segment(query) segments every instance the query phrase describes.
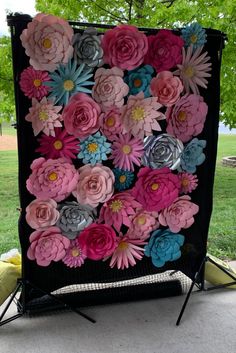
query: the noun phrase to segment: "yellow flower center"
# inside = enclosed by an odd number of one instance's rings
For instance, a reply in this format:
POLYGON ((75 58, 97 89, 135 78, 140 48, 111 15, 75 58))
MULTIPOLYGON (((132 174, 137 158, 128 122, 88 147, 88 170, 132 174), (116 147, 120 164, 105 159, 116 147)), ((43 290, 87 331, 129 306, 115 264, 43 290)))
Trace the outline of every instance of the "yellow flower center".
POLYGON ((187 67, 183 70, 184 75, 188 77, 188 78, 192 78, 195 74, 195 71, 193 67, 189 66, 187 67))
POLYGON ((49 38, 45 38, 42 43, 43 47, 46 49, 47 49, 51 48, 52 44, 51 40, 49 38))
POLYGON ((159 186, 159 184, 158 183, 154 183, 151 185, 151 189, 154 191, 158 190, 159 186))
POLYGON ((180 111, 178 114, 178 120, 182 122, 186 121, 187 117, 187 115, 185 111, 180 111))
POLYGON ((73 81, 71 80, 65 80, 63 84, 63 86, 66 91, 70 91, 73 90, 74 86, 75 86, 73 81))
POLYGON ((135 79, 133 83, 134 85, 134 87, 138 88, 142 85, 142 81, 139 79, 135 79))
POLYGON ((74 257, 76 257, 80 256, 80 252, 79 249, 75 248, 74 247, 71 251, 71 255, 74 257))
POLYGON ((33 82, 34 86, 37 88, 41 86, 42 82, 40 79, 35 79, 33 82))
POLYGON ((183 185, 181 186, 185 186, 184 187, 189 185, 189 180, 186 178, 184 178, 181 183, 183 185))
POLYGON ((144 225, 146 223, 146 219, 145 215, 142 215, 137 218, 137 223, 140 225, 144 225))
POLYGON ((48 175, 48 179, 51 181, 56 181, 58 177, 57 173, 56 172, 52 172, 48 175))
POLYGON ((53 144, 54 148, 57 150, 61 150, 63 146, 62 142, 60 140, 56 140, 53 144))
POLYGON ((133 108, 131 112, 131 118, 136 121, 140 121, 144 119, 145 117, 145 111, 143 107, 139 106, 138 106, 134 108, 133 108))
POLYGON ((190 37, 191 43, 195 44, 193 43, 196 43, 198 38, 197 35, 194 34, 190 37))
POLYGON ((131 153, 132 149, 130 145, 124 145, 122 148, 123 153, 128 155, 129 154, 131 153))
POLYGON ((98 149, 98 144, 94 142, 95 143, 90 143, 87 145, 87 149, 89 153, 95 153, 98 149))
POLYGON ((111 202, 110 206, 109 206, 113 213, 114 212, 118 212, 122 209, 123 205, 121 200, 115 200, 111 202))
POLYGON ((48 115, 46 111, 43 110, 39 112, 39 120, 44 121, 46 121, 48 119, 48 115))
POLYGON ((119 243, 121 244, 118 245, 118 249, 124 251, 122 250, 126 250, 128 247, 128 243, 123 241, 119 243))
POLYGON ((112 117, 108 117, 106 121, 106 126, 111 127, 113 127, 115 125, 115 121, 114 117, 110 116, 112 117))
POLYGON ((126 181, 127 177, 125 175, 121 175, 119 178, 120 183, 124 183, 126 181))

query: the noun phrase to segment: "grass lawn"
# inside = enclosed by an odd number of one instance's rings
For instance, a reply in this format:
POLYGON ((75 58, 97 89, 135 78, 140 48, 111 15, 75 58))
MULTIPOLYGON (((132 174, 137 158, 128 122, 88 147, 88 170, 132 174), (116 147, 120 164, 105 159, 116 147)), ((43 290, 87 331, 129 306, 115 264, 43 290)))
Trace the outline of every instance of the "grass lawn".
MULTIPOLYGON (((214 208, 209 233, 208 247, 210 253, 223 259, 236 259, 236 169, 228 167, 221 166, 221 160, 223 156, 236 155, 236 135, 221 135, 220 134, 214 192, 214 208)), ((17 187, 17 151, 2 151, 0 154, 0 208, 0 217, 1 221, 0 232, 0 254, 14 247, 19 247, 17 231, 17 224, 19 213, 17 209, 19 205, 17 187)))

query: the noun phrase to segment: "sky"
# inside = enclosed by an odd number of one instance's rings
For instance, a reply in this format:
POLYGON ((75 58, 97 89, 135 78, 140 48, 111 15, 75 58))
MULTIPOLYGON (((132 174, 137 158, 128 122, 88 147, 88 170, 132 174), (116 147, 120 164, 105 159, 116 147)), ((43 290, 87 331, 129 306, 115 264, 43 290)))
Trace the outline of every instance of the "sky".
POLYGON ((3 35, 7 35, 9 34, 6 19, 6 10, 9 10, 13 12, 20 12, 26 14, 32 15, 32 16, 36 14, 36 11, 34 6, 35 4, 35 0, 0 0, 0 36, 3 35))

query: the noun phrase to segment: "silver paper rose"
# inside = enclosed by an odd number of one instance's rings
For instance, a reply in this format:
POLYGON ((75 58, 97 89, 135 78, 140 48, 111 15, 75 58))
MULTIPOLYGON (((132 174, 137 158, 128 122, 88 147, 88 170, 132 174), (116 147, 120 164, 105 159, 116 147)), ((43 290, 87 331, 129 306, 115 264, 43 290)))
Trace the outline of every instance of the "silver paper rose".
POLYGON ((79 33, 75 34, 73 38, 74 54, 75 59, 77 60, 79 64, 83 63, 90 67, 102 66, 103 62, 103 51, 101 47, 101 37, 103 36, 98 36, 97 34, 97 30, 94 28, 88 28, 81 34, 79 33))
POLYGON ((59 219, 56 224, 61 230, 63 235, 70 239, 75 239, 78 234, 85 228, 95 221, 94 220, 96 215, 94 210, 89 206, 81 205, 76 202, 67 202, 58 206, 58 210, 59 208, 60 215, 59 219))
POLYGON ((158 169, 163 167, 167 167, 173 170, 177 169, 180 164, 180 158, 184 147, 182 142, 174 137, 168 134, 162 134, 158 136, 150 136, 145 138, 144 143, 144 155, 142 159, 142 162, 144 165, 154 169, 158 169))

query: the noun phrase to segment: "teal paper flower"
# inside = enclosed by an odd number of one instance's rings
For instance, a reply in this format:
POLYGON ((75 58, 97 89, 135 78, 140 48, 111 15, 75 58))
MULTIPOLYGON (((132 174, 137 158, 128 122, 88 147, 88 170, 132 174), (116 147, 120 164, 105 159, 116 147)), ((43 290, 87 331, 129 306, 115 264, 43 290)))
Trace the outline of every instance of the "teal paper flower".
POLYGON ((148 244, 144 247, 145 251, 144 253, 147 257, 151 257, 153 265, 159 268, 164 266, 167 261, 174 261, 180 258, 181 254, 180 247, 183 245, 185 237, 183 235, 174 233, 169 230, 171 229, 166 229, 164 230, 155 230, 152 234, 148 244))
POLYGON ((71 60, 66 65, 60 64, 57 70, 49 75, 51 80, 52 81, 44 82, 44 85, 48 86, 51 94, 47 97, 54 99, 54 103, 60 105, 64 104, 65 106, 68 102, 70 97, 77 92, 90 93, 92 91, 84 86, 90 86, 95 83, 92 81, 87 81, 93 76, 92 69, 82 64, 78 66, 76 62, 71 60))
POLYGON ((206 146, 206 141, 204 140, 200 140, 197 138, 195 138, 189 142, 185 147, 181 155, 180 168, 181 172, 183 170, 190 173, 195 173, 196 171, 196 166, 200 165, 204 162, 205 158, 205 153, 204 155, 203 150, 206 146))
POLYGON ((128 84, 129 88, 129 95, 137 95, 139 92, 143 91, 145 98, 149 97, 150 95, 149 89, 150 85, 150 82, 152 78, 152 74, 154 73, 154 69, 150 65, 146 65, 144 66, 127 72, 127 74, 124 79, 125 83, 128 84))
POLYGON ((111 151, 110 145, 111 147, 111 145, 103 135, 102 136, 100 132, 95 133, 97 134, 92 135, 80 142, 79 147, 80 145, 80 152, 78 155, 78 159, 83 159, 83 163, 85 164, 89 163, 93 165, 97 163, 102 163, 102 161, 107 160, 107 156, 111 151))
POLYGON ((186 26, 181 32, 182 35, 181 35, 185 43, 185 47, 192 45, 194 50, 198 47, 203 46, 206 42, 206 33, 204 29, 196 22, 186 26))
POLYGON ((127 171, 117 168, 113 169, 113 171, 115 177, 115 182, 114 186, 116 190, 121 191, 128 189, 129 189, 133 182, 134 178, 134 173, 130 172, 132 171, 127 171))

